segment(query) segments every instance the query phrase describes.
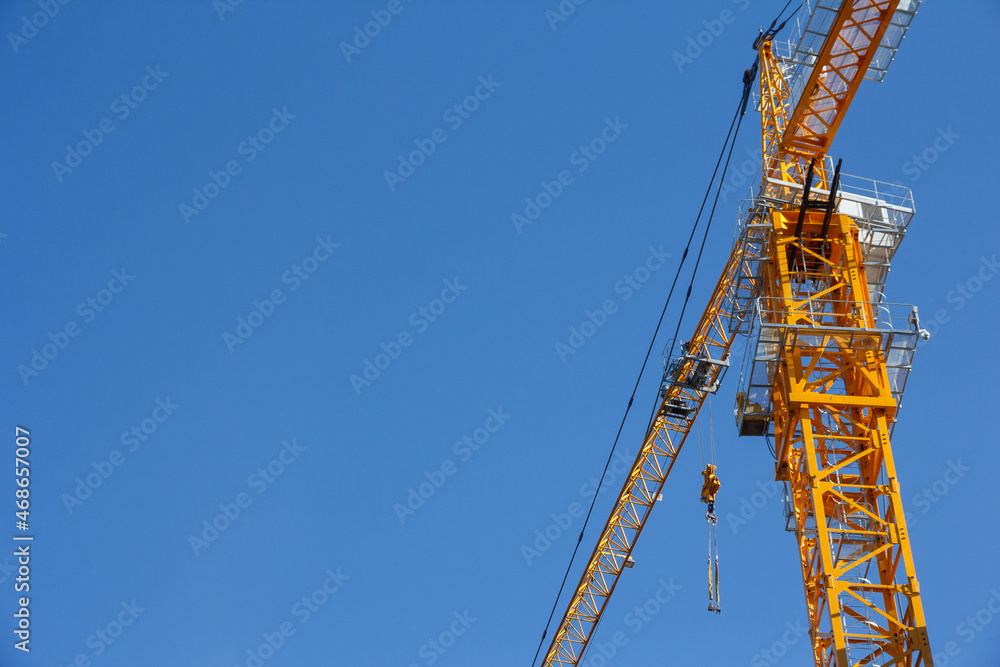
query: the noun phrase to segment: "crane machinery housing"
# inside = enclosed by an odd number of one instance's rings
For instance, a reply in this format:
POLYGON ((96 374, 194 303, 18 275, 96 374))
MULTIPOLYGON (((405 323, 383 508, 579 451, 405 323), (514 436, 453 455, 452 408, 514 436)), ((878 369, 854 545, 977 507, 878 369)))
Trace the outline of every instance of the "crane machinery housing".
MULTIPOLYGON (((827 153, 862 79, 881 81, 919 6, 919 0, 805 0, 795 33, 787 43, 777 40, 774 24, 754 42, 758 60, 745 77, 748 90, 759 64, 757 106, 761 115, 761 182, 741 206, 733 248, 694 332, 666 361, 659 399, 641 448, 544 657, 543 666, 578 665, 624 568, 632 565, 632 551, 707 396, 716 392, 728 367, 735 338, 747 336, 735 409, 739 435, 774 438, 776 479, 787 486, 786 528, 794 533, 800 561, 812 653, 817 667, 887 666, 932 667, 933 663, 890 439, 917 343, 924 336, 915 307, 887 303, 882 294, 890 263, 915 211, 909 189, 843 174, 827 153)), ((718 487, 713 468, 704 479, 712 500, 718 487)))

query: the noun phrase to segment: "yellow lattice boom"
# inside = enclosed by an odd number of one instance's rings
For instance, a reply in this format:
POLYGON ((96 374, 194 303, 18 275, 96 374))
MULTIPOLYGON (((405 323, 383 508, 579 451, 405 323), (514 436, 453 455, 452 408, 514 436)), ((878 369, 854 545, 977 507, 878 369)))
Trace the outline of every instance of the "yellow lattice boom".
POLYGON ((578 665, 707 395, 719 389, 736 335, 750 336, 736 409, 740 435, 774 435, 776 455, 775 478, 789 486, 789 531, 794 531, 799 553, 811 643, 816 667, 933 666, 921 598, 889 439, 920 330, 915 307, 908 311, 884 302, 881 293, 890 262, 914 210, 908 192, 891 196, 875 182, 858 179, 846 186, 826 155, 862 79, 882 80, 920 0, 810 0, 810 15, 799 42, 778 54, 771 32, 757 39, 763 159, 761 185, 744 209, 735 244, 692 337, 667 364, 658 405, 639 452, 547 652, 542 665, 578 665))

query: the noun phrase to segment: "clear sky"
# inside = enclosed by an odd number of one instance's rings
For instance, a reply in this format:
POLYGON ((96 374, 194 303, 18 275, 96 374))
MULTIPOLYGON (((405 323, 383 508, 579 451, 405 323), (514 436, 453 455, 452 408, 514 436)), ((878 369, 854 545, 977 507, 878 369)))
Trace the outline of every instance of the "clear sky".
MULTIPOLYGON (((784 1, 618 2, 544 2, 100 2, 3 2, 0 260, 4 274, 2 408, 6 433, 0 487, 8 545, 0 553, 0 665, 220 665, 527 666, 531 662, 581 522, 574 507, 589 502, 656 322, 753 56, 750 44, 784 1), (14 648, 15 534, 30 535, 30 656, 14 648), (15 529, 15 426, 30 430, 30 530, 15 529), (601 323, 573 354, 559 353, 589 314, 601 323)), ((996 665, 1000 643, 1000 551, 994 471, 1000 469, 995 420, 1000 242, 995 207, 1000 9, 994 1, 925 2, 883 84, 864 83, 832 148, 847 173, 911 186, 918 210, 888 278, 888 300, 917 304, 934 336, 918 352, 893 440, 932 643, 941 665, 996 665)), ((809 660, 801 579, 793 537, 785 531, 764 441, 737 437, 731 413, 739 373, 731 371, 713 402, 718 457, 722 615, 708 614, 700 466, 695 448, 684 450, 605 615, 595 641, 627 637, 606 665, 805 665, 809 660)), ((688 336, 730 248, 742 186, 732 173, 711 231, 682 333, 688 336)), ((631 463, 656 394, 663 333, 618 447, 631 463)), ((731 167, 755 170, 760 118, 749 110, 731 167)), ((622 480, 597 505, 570 582, 576 582, 622 480)), ((663 332, 672 332, 679 311, 672 306, 663 332)))

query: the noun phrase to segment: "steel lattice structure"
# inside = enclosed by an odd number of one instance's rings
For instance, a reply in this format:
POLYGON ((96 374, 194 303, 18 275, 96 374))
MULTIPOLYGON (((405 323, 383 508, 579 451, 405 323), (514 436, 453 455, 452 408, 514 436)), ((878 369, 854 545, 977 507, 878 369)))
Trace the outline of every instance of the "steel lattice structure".
POLYGON ((776 211, 771 214, 772 234, 760 305, 760 334, 765 340, 763 354, 774 354, 773 414, 778 480, 789 482, 813 648, 816 665, 933 665, 888 433, 897 409, 885 358, 894 351, 913 353, 919 333, 914 328, 885 331, 878 323, 865 278, 861 248, 852 218, 837 214, 823 236, 824 214, 808 212, 800 236, 795 236, 797 212, 776 211))
POLYGON ((789 486, 789 530, 794 530, 799 551, 811 640, 816 667, 933 666, 889 438, 920 331, 915 308, 902 316, 880 297, 888 266, 913 212, 912 197, 890 196, 874 182, 846 187, 825 156, 863 77, 882 80, 920 0, 811 0, 809 18, 798 44, 777 56, 771 32, 758 39, 763 160, 761 185, 744 210, 732 252, 692 337, 667 364, 657 407, 643 443, 545 657, 543 665, 578 665, 707 394, 718 390, 736 335, 751 336, 736 408, 740 435, 774 435, 776 448, 775 477, 789 486))
POLYGON ((729 352, 734 340, 729 324, 733 321, 739 285, 744 284, 752 263, 749 258, 733 254, 723 272, 708 307, 703 315, 691 340, 675 359, 671 370, 677 380, 664 387, 662 400, 634 464, 600 537, 542 665, 577 665, 627 560, 708 393, 717 387, 728 364, 729 352))

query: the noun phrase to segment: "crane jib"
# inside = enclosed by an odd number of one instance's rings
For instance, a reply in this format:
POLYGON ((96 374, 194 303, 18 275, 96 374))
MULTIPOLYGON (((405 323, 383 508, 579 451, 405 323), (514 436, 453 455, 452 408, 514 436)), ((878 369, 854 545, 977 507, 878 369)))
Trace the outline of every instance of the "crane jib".
POLYGON ((901 311, 881 298, 888 267, 913 212, 912 196, 841 174, 826 155, 862 79, 883 77, 919 5, 919 0, 807 0, 808 16, 799 18, 796 41, 778 43, 772 30, 757 40, 763 159, 762 180, 753 199, 745 204, 734 246, 692 337, 667 361, 658 404, 640 450, 545 655, 543 665, 578 665, 624 569, 633 565, 632 551, 706 397, 718 389, 738 334, 750 336, 736 409, 740 435, 774 435, 777 479, 788 486, 788 530, 795 532, 804 577, 809 635, 816 665, 844 667, 867 663, 934 667, 889 439, 918 337, 925 337, 915 308, 901 311))

